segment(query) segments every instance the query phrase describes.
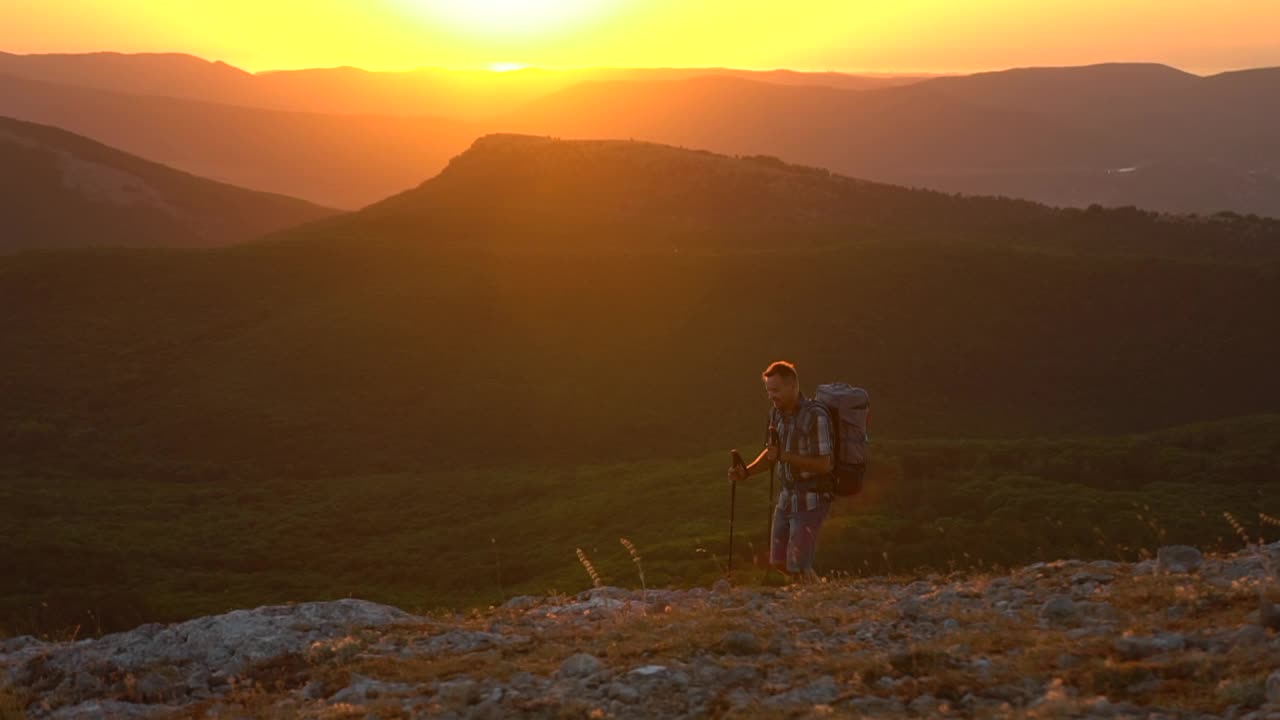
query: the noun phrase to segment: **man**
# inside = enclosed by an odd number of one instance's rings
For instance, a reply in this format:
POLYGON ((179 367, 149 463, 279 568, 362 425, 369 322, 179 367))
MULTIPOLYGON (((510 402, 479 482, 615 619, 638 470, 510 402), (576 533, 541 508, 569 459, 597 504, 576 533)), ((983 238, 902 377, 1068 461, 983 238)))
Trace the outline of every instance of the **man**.
POLYGON ((776 466, 782 486, 773 513, 770 548, 770 563, 793 579, 802 582, 817 581, 813 566, 818 530, 829 512, 833 496, 830 490, 833 456, 829 413, 822 403, 806 398, 801 391, 795 365, 784 360, 769 365, 762 375, 766 393, 772 405, 769 415, 769 438, 763 451, 745 468, 729 468, 729 482, 737 482, 776 466))

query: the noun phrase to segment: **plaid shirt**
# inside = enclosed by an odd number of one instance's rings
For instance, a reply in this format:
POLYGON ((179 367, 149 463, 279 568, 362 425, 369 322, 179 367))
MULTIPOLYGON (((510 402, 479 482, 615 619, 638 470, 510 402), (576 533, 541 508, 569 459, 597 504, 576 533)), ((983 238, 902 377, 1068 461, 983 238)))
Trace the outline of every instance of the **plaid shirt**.
MULTIPOLYGON (((799 406, 794 414, 787 415, 774 408, 769 412, 769 424, 778 430, 781 450, 810 457, 815 457, 833 454, 831 439, 829 412, 821 402, 808 399, 801 393, 799 406)), ((798 484, 809 489, 829 475, 822 473, 815 473, 793 469, 790 463, 779 460, 777 465, 783 488, 794 489, 798 484)), ((768 442, 768 432, 766 428, 766 445, 768 442)))

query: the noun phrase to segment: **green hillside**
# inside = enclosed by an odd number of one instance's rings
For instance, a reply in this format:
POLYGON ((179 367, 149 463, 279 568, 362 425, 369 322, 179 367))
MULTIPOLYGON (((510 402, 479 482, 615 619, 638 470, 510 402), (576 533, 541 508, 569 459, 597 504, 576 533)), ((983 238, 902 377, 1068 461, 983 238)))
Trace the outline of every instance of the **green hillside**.
MULTIPOLYGON (((117 478, 105 483, 56 474, 0 471, 0 576, 8 580, 0 599, 0 632, 57 632, 79 624, 85 634, 269 603, 355 596, 422 610, 487 605, 520 593, 577 592, 592 582, 574 556, 581 547, 607 583, 638 588, 639 575, 618 539, 626 536, 639 548, 648 587, 710 582, 724 573, 727 561, 729 494, 723 478, 728 453, 719 451, 685 459, 606 464, 526 464, 483 469, 365 474, 329 478, 272 476, 253 481, 117 478)), ((1076 440, 940 441, 878 442, 865 494, 838 503, 820 538, 820 571, 883 574, 1015 564, 1068 557, 1136 560, 1163 544, 1182 543, 1232 551, 1242 545, 1221 513, 1230 512, 1253 533, 1275 541, 1278 530, 1260 524, 1258 512, 1280 517, 1280 415, 1194 425, 1147 435, 1076 440)), ((753 584, 764 579, 752 556, 765 548, 768 478, 754 478, 737 492, 737 580, 753 584)))

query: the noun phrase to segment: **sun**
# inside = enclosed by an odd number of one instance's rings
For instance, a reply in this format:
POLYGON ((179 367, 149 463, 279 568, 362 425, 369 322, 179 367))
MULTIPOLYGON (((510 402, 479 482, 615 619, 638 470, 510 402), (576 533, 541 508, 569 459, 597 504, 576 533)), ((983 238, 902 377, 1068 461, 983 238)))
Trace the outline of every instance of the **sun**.
POLYGON ((420 0, 418 4, 434 20, 457 32, 481 36, 539 36, 569 29, 606 12, 615 2, 607 0, 420 0))

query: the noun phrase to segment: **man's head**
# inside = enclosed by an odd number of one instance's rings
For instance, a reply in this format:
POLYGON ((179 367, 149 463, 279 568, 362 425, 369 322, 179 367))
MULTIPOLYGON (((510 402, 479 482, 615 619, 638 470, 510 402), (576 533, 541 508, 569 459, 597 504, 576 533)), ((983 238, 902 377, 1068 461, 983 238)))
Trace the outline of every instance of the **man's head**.
POLYGON ((762 374, 766 392, 773 406, 783 412, 791 412, 799 403, 800 388, 795 365, 786 361, 777 361, 770 364, 762 374))

